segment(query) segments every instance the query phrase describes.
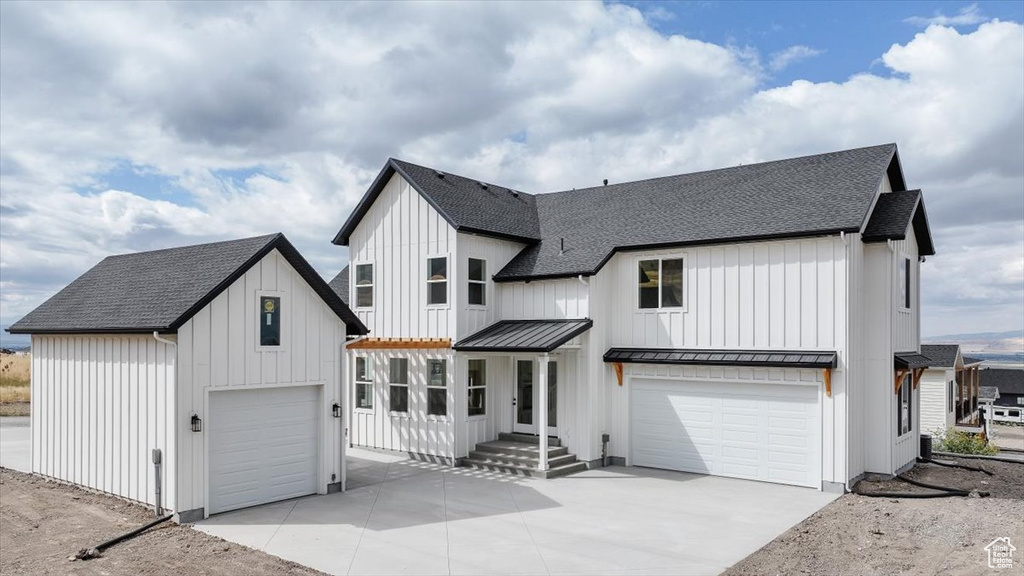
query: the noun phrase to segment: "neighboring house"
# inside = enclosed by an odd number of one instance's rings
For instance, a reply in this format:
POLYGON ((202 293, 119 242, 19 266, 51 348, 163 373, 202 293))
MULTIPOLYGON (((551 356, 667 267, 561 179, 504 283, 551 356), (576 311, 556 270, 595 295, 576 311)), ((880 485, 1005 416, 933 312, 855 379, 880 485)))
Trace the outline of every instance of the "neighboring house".
POLYGON ((978 426, 978 394, 979 382, 978 373, 982 360, 962 356, 959 344, 922 344, 921 349, 922 354, 931 360, 930 366, 923 374, 920 385, 921 402, 920 406, 922 431, 928 433, 941 433, 957 425, 970 426, 978 426))
POLYGON ((366 328, 282 234, 108 257, 12 326, 9 332, 32 334, 31 470, 36 473, 174 511, 181 522, 195 521, 213 513, 302 495, 342 490, 345 475, 342 405, 345 337, 365 334, 366 328), (154 451, 160 451, 161 469, 154 468, 154 451))
POLYGON ((1003 422, 1024 424, 1024 370, 1020 369, 996 368, 986 368, 980 371, 980 379, 982 387, 994 389, 998 394, 989 393, 989 397, 994 397, 990 412, 985 413, 993 422, 1003 422))
POLYGON ((839 490, 869 472, 892 474, 913 465, 919 449, 918 382, 929 361, 920 354, 920 262, 934 251, 921 192, 907 188, 894 144, 584 189, 536 195, 398 160, 389 160, 333 241, 350 249, 350 269, 334 282, 371 334, 348 347, 352 383, 350 441, 355 445, 406 452, 441 461, 523 473, 557 474, 600 463, 605 454, 612 463, 712 474, 839 490))

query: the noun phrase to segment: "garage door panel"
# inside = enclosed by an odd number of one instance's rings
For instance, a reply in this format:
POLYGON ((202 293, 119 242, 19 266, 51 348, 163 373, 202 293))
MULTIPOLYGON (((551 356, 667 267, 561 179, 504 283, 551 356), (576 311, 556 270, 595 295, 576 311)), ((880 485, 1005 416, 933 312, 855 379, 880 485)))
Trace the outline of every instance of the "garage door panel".
POLYGON ((210 514, 315 493, 318 463, 319 411, 319 389, 314 386, 246 390, 217 391, 210 395, 209 440, 209 474, 210 514))
POLYGON ((632 381, 631 409, 632 435, 631 464, 808 486, 820 487, 820 439, 817 388, 808 386, 769 384, 739 384, 649 380, 632 381))

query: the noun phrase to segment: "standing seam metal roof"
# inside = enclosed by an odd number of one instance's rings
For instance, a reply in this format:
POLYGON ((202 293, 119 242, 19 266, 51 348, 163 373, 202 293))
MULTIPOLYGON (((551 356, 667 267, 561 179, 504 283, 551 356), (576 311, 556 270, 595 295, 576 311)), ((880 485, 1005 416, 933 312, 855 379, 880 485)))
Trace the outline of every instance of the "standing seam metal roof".
POLYGON ((489 326, 455 344, 454 349, 458 351, 511 351, 534 352, 551 352, 591 328, 594 323, 589 319, 572 319, 568 320, 503 320, 489 326))
POLYGON ((837 366, 837 353, 832 351, 808 352, 758 350, 675 349, 641 348, 611 348, 604 354, 604 362, 611 362, 661 364, 701 365, 754 366, 801 368, 833 368, 837 366))

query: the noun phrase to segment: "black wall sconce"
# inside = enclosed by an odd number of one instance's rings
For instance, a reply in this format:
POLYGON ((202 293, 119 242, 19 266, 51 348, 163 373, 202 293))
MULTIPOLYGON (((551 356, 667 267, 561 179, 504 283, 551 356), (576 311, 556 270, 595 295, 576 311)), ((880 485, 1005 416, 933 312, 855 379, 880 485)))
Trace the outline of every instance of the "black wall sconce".
POLYGON ((334 403, 332 407, 332 413, 333 417, 338 418, 342 417, 341 407, 338 403, 334 403))
POLYGON ((202 432, 202 420, 195 413, 191 417, 191 430, 194 432, 202 432))

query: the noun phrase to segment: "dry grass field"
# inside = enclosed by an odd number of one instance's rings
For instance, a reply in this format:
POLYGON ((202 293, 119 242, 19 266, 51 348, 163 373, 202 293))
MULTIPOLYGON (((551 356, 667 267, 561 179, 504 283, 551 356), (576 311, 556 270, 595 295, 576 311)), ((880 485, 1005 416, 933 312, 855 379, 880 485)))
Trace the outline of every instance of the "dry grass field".
POLYGON ((31 357, 26 354, 20 355, 0 354, 0 416, 15 415, 27 415, 30 398, 30 375, 31 357))

